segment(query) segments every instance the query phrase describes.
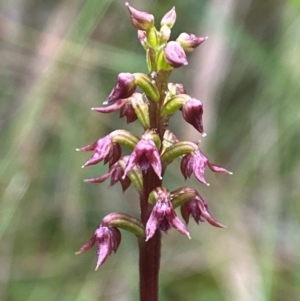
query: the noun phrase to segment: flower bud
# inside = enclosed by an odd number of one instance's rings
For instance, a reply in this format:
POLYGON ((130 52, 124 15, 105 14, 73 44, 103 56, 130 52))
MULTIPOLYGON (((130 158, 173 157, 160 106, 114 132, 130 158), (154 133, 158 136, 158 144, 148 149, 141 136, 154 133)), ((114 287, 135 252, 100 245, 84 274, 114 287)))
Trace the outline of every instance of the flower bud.
POLYGON ((141 44, 145 50, 148 48, 147 45, 147 36, 146 31, 140 30, 138 30, 137 35, 139 40, 141 44))
POLYGON ((144 30, 146 31, 153 27, 154 27, 154 17, 153 15, 146 12, 141 11, 137 10, 130 6, 128 2, 126 2, 125 5, 126 5, 131 16, 131 20, 134 27, 139 30, 144 30))
POLYGON ((193 34, 181 33, 177 39, 176 38, 177 43, 178 41, 186 53, 187 52, 191 52, 202 43, 209 38, 207 37, 198 37, 193 34))
POLYGON ((173 7, 170 11, 165 14, 162 19, 160 24, 162 25, 160 26, 169 26, 167 27, 172 28, 176 20, 176 14, 175 7, 173 7))
POLYGON ((205 135, 203 127, 202 117, 203 113, 203 106, 201 101, 194 98, 191 98, 183 105, 182 110, 182 114, 185 120, 189 123, 204 136, 205 135))
POLYGON ((168 88, 171 94, 173 95, 186 94, 186 91, 183 85, 184 84, 178 83, 168 83, 168 88))
POLYGON ((165 25, 161 27, 160 31, 161 37, 161 41, 162 43, 166 43, 169 39, 171 34, 171 29, 166 25, 165 25))
POLYGON ((168 42, 164 50, 164 52, 165 58, 169 65, 173 67, 173 68, 177 68, 183 65, 188 65, 188 61, 187 60, 186 55, 183 48, 182 47, 179 42, 171 41, 169 42, 168 42))
POLYGON ((105 105, 109 102, 124 98, 127 98, 131 96, 134 92, 137 86, 135 82, 135 77, 130 73, 120 73, 118 76, 116 85, 113 89, 104 103, 105 105))

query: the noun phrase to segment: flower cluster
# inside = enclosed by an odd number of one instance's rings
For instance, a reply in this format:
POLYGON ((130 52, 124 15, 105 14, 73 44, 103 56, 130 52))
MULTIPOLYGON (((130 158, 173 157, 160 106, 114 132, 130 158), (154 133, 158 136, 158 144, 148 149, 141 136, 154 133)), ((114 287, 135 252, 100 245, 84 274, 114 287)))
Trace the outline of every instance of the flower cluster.
POLYGON ((176 19, 175 7, 165 14, 160 23, 161 27, 158 31, 154 24, 154 16, 146 12, 138 11, 126 3, 133 26, 138 30, 138 38, 146 53, 146 58, 149 74, 137 73, 119 73, 115 86, 101 107, 91 108, 97 112, 106 114, 118 111, 120 117, 126 116, 127 123, 139 121, 144 131, 140 138, 128 131, 121 129, 116 130, 93 143, 78 149, 78 151, 91 151, 92 155, 83 166, 84 167, 100 163, 108 164, 108 171, 102 176, 85 180, 86 182, 101 183, 110 178, 110 186, 120 182, 123 192, 132 184, 138 192, 141 200, 141 220, 123 213, 111 213, 104 218, 92 237, 77 253, 84 252, 96 244, 98 249, 97 269, 112 252, 116 252, 121 242, 121 235, 120 228, 130 232, 147 242, 159 231, 167 232, 171 227, 190 238, 187 225, 191 216, 197 223, 205 221, 216 227, 225 227, 210 216, 206 201, 202 198, 197 190, 188 186, 171 191, 162 185, 165 170, 176 159, 181 160, 181 173, 185 179, 190 178, 193 174, 199 182, 208 185, 204 175, 207 166, 212 172, 232 174, 225 169, 210 162, 200 149, 198 142, 180 141, 172 131, 167 128, 170 119, 177 111, 181 111, 183 119, 192 126, 203 136, 206 136, 202 120, 203 110, 203 102, 187 94, 183 85, 179 83, 169 83, 168 79, 173 69, 188 65, 187 53, 191 52, 205 41, 208 37, 198 37, 192 34, 181 33, 175 41, 169 41, 171 31, 176 19), (122 147, 128 148, 132 153, 126 156, 122 154, 122 147), (177 215, 175 208, 180 208, 181 214, 185 224, 177 215), (143 93, 135 92, 138 86, 143 93))

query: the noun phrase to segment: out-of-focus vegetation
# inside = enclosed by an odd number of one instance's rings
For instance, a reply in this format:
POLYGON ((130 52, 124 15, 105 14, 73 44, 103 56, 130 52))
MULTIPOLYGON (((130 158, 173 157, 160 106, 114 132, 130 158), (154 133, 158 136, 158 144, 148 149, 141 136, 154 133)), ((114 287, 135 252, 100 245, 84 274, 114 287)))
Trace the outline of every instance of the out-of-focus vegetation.
MULTIPOLYGON (((107 189, 108 183, 101 185, 83 183, 84 178, 103 174, 107 167, 101 166, 80 169, 89 154, 75 152, 75 148, 88 144, 117 127, 124 127, 136 132, 135 125, 127 125, 115 114, 108 116, 91 112, 89 107, 101 105, 114 85, 118 72, 146 72, 143 48, 139 44, 123 1, 102 0, 20 1, 3 1, 0 5, 0 129, 0 175, 0 300, 18 301, 23 300, 38 301, 137 300, 138 290, 137 245, 133 237, 124 232, 120 249, 98 271, 94 273, 96 259, 94 251, 75 257, 75 252, 90 236, 104 215, 116 210, 138 215, 138 200, 134 191, 130 190, 123 195, 119 186, 107 189)), ((204 101, 204 121, 208 134, 200 146, 213 161, 233 171, 232 177, 207 173, 211 186, 206 188, 192 179, 187 184, 196 186, 207 201, 212 215, 229 228, 220 230, 204 223, 199 226, 190 223, 191 241, 171 230, 163 239, 160 301, 203 300, 234 301, 294 301, 300 299, 300 190, 299 186, 300 172, 300 84, 300 2, 296 0, 285 1, 273 0, 184 1, 176 0, 130 1, 131 6, 154 13, 157 21, 175 4, 179 17, 171 35, 175 39, 183 30, 210 38, 189 56, 190 66, 174 71, 173 80, 184 83, 190 95, 204 101)), ((183 124, 179 113, 169 126, 182 138, 198 140, 200 136, 190 127, 183 124)), ((165 184, 171 189, 184 185, 178 162, 169 170, 165 184)))

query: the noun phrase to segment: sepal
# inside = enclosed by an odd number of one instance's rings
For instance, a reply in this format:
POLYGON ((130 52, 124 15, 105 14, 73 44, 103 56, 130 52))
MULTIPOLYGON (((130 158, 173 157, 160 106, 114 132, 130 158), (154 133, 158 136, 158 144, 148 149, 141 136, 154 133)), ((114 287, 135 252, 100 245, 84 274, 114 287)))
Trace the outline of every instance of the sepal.
POLYGON ((85 182, 94 183, 102 183, 110 177, 111 177, 110 186, 116 185, 115 184, 119 181, 121 185, 124 193, 130 185, 132 183, 135 187, 139 193, 142 193, 143 188, 142 175, 141 171, 138 166, 135 166, 124 178, 124 170, 126 165, 128 161, 129 156, 124 156, 126 157, 122 157, 119 161, 109 168, 109 171, 105 174, 99 177, 86 179, 84 180, 85 182))
POLYGON ((135 121, 138 118, 132 106, 131 101, 132 97, 137 93, 133 93, 131 97, 123 99, 119 99, 118 101, 109 106, 103 107, 90 108, 94 111, 106 114, 109 113, 119 110, 120 110, 120 115, 119 113, 120 118, 126 116, 126 119, 127 123, 131 123, 135 121))

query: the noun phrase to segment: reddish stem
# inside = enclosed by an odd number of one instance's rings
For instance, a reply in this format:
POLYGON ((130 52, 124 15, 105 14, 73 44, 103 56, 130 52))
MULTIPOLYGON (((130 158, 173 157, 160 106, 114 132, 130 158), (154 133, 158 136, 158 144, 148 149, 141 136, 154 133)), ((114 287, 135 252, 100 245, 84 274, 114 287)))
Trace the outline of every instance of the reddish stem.
MULTIPOLYGON (((153 237, 146 242, 144 238, 139 238, 139 261, 140 283, 140 301, 158 301, 158 284, 160 261, 161 239, 161 234, 158 229, 153 237)), ((141 211, 141 221, 145 226, 151 212, 153 206, 148 203, 148 198, 151 191, 157 187, 161 186, 161 182, 158 178, 153 169, 149 169, 148 172, 143 174, 144 192, 140 199, 141 211)))
MULTIPOLYGON (((139 240, 139 261, 140 283, 140 301, 158 301, 158 284, 160 263, 161 247, 161 234, 159 230, 157 230, 154 236, 149 241, 145 242, 144 238, 139 240)), ((165 130, 162 119, 160 117, 160 112, 165 96, 165 92, 167 89, 167 81, 171 71, 161 71, 157 73, 155 80, 161 96, 158 104, 150 100, 149 102, 150 106, 149 111, 151 128, 157 132, 162 142, 165 130)), ((143 193, 140 198, 141 216, 141 221, 145 226, 151 213, 151 211, 153 206, 148 203, 149 194, 156 188, 162 186, 162 180, 160 180, 152 168, 149 168, 148 171, 143 173, 143 193)))

